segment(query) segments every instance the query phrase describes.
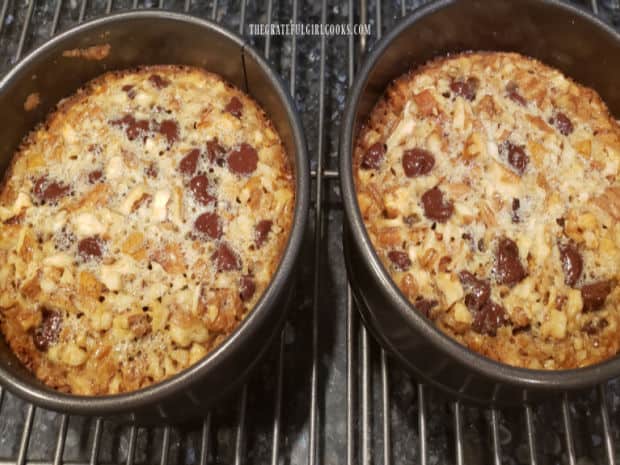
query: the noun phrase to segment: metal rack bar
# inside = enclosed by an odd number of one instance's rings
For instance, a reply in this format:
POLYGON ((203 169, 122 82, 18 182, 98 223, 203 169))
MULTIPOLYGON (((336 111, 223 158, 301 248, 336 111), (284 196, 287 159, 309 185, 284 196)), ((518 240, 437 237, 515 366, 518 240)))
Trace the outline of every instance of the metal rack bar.
POLYGON ((17 48, 15 55, 14 61, 18 61, 21 57, 24 49, 24 45, 27 37, 28 31, 31 21, 35 2, 34 0, 30 0, 28 4, 25 20, 21 31, 19 40, 17 48))
POLYGON ((242 0, 241 3, 240 21, 239 28, 239 33, 242 37, 244 34, 245 27, 246 9, 246 0, 242 0))
POLYGON ((2 33, 8 9, 9 1, 10 0, 4 0, 0 12, 0 33, 2 33))
MULTIPOLYGON (((264 56, 268 62, 269 60, 271 44, 271 34, 267 34, 265 40, 264 56)), ((273 0, 268 0, 267 11, 267 24, 271 24, 273 12, 273 0)))
MULTIPOLYGON (((351 288, 347 279, 346 300, 346 344, 347 382, 346 386, 347 406, 347 465, 353 465, 355 460, 355 427, 354 423, 356 390, 357 388, 355 381, 356 368, 355 345, 355 329, 356 315, 354 312, 351 288)), ((353 35, 348 35, 348 87, 352 87, 355 71, 355 43, 353 35)), ((354 22, 354 0, 348 0, 348 22, 351 27, 354 22)), ((324 171, 323 176, 327 174, 324 171)))
POLYGON ((463 435, 462 430, 462 416, 461 405, 459 401, 455 401, 453 405, 454 424, 455 436, 455 445, 456 465, 464 465, 463 435))
POLYGON ((68 415, 64 414, 61 417, 61 419, 55 451, 53 465, 61 465, 63 456, 66 436, 67 429, 69 421, 68 415))
MULTIPOLYGON (((271 461, 272 465, 277 465, 279 460, 281 417, 283 389, 284 362, 285 344, 285 335, 283 329, 280 334, 277 363, 276 394, 274 408, 271 461)), ((291 52, 290 83, 289 91, 294 101, 295 100, 296 86, 296 58, 297 40, 294 34, 291 39, 291 52)), ((273 10, 273 0, 269 0, 267 11, 267 23, 271 25, 273 10)), ((298 13, 298 0, 293 0, 292 22, 296 24, 298 13)), ((270 34, 268 34, 265 46, 265 58, 269 61, 270 34)))
MULTIPOLYGON (((371 394, 370 377, 370 372, 371 368, 370 364, 369 343, 367 331, 364 325, 359 325, 360 338, 361 342, 361 362, 362 378, 361 382, 362 396, 362 407, 361 411, 362 415, 361 462, 364 465, 370 464, 371 460, 371 446, 370 409, 370 398, 371 394)), ((368 7, 367 0, 360 0, 360 23, 367 24, 368 7)), ((363 34, 360 38, 360 51, 362 55, 366 52, 367 43, 367 39, 363 34)))
POLYGON ((242 389, 239 404, 239 418, 237 428, 235 446, 235 465, 241 465, 243 462, 243 457, 245 446, 245 427, 246 421, 247 399, 247 384, 245 384, 242 389))
POLYGON ((211 16, 214 21, 216 20, 218 7, 218 0, 213 0, 212 12, 211 16))
POLYGON ((576 465, 576 457, 574 447, 574 442, 572 428, 572 424, 570 416, 570 409, 566 393, 563 398, 562 405, 562 411, 563 423, 565 435, 565 439, 569 465, 576 465))
POLYGON ((135 452, 137 439, 137 428, 134 424, 130 429, 128 449, 126 460, 126 465, 133 465, 135 456, 135 452))
POLYGON ((530 465, 536 465, 537 463, 536 451, 535 432, 534 417, 532 409, 530 405, 526 405, 525 409, 526 431, 528 443, 530 465))
MULTIPOLYGON (((317 439, 318 431, 318 387, 319 365, 318 340, 319 322, 318 315, 320 283, 319 268, 321 252, 321 237, 323 225, 323 213, 322 209, 323 193, 324 138, 325 110, 326 36, 322 35, 320 41, 319 110, 317 155, 317 170, 316 183, 314 235, 314 261, 312 323, 312 353, 309 428, 309 465, 317 464, 318 443, 317 439)), ((321 9, 321 24, 327 24, 327 0, 322 0, 321 9)))
POLYGON ((371 446, 370 405, 371 400, 370 361, 370 352, 368 334, 364 326, 360 324, 361 344, 361 351, 362 377, 361 381, 362 395, 362 458, 361 463, 364 465, 369 465, 371 461, 371 446))
POLYGON ((160 460, 160 465, 167 465, 168 461, 169 450, 170 444, 170 427, 166 426, 163 431, 162 444, 160 460))
POLYGON ((426 411, 425 390, 425 386, 419 382, 417 386, 418 418, 418 425, 419 447, 420 458, 419 463, 422 465, 427 465, 427 430, 426 411))
POLYGON ((599 11, 598 4, 597 0, 591 0, 591 9, 593 10, 594 14, 598 15, 599 11))
MULTIPOLYGON (((336 170, 328 169, 324 169, 322 174, 322 178, 325 180, 338 180, 339 178, 339 172, 336 170)), ((316 180, 317 175, 317 171, 315 170, 311 170, 311 177, 316 180)))
POLYGON ((277 465, 279 461, 280 438, 282 401, 283 389, 284 358, 285 334, 284 336, 284 329, 280 334, 278 350, 278 358, 276 388, 272 436, 272 444, 271 465, 277 465))
POLYGON ((98 457, 101 440, 101 437, 103 429, 103 422, 102 418, 97 418, 95 424, 92 446, 91 447, 90 459, 89 464, 92 465, 96 465, 98 462, 98 457))
POLYGON ((79 14, 78 23, 84 22, 83 21, 85 17, 86 8, 88 0, 82 0, 82 1, 79 14))
POLYGON ((381 349, 381 373, 383 420, 383 461, 384 465, 391 465, 391 424, 390 420, 391 416, 390 401, 389 376, 389 366, 387 356, 385 351, 381 349))
POLYGON ((203 421, 201 437, 201 452, 200 456, 199 465, 207 465, 208 461, 208 455, 210 443, 209 438, 210 440, 211 418, 211 413, 208 413, 206 419, 203 421))
POLYGON ((490 413, 491 417, 491 432, 492 436, 493 458, 492 456, 494 465, 501 465, 501 445, 499 435, 499 413, 497 409, 493 408, 490 413))
MULTIPOLYGON (((239 401, 239 412, 235 444, 235 465, 240 465, 244 462, 245 444, 246 410, 247 412, 247 383, 245 383, 241 391, 241 395, 239 401)), ((239 28, 238 31, 241 36, 243 36, 245 31, 246 13, 246 6, 247 0, 241 0, 241 7, 239 28)), ((215 14, 217 5, 214 2, 214 9, 212 14, 215 14)))
POLYGON ((611 432, 611 428, 607 403, 607 388, 606 384, 601 384, 598 388, 599 405, 601 418, 603 427, 603 435, 606 454, 607 462, 610 465, 615 465, 616 462, 615 457, 615 450, 611 432))
POLYGON ((57 0, 54 12, 50 33, 50 37, 54 35, 56 32, 58 27, 60 15, 63 3, 62 0, 57 0))
POLYGON ((108 15, 111 13, 113 4, 113 0, 107 0, 106 5, 106 11, 105 9, 106 15, 108 15))
POLYGON ((353 465, 355 460, 354 449, 355 440, 354 433, 354 422, 355 396, 356 385, 355 384, 355 364, 354 366, 355 354, 354 350, 355 344, 355 317, 350 287, 348 284, 347 289, 347 298, 346 302, 347 308, 347 314, 346 318, 347 330, 346 329, 347 339, 346 343, 347 349, 347 461, 347 465, 353 465))
MULTIPOLYGON (((383 429, 383 461, 384 465, 390 465, 391 461, 391 425, 390 420, 391 416, 390 401, 389 376, 389 363, 385 350, 381 347, 380 352, 381 384, 382 388, 383 429)), ((381 39, 382 35, 382 22, 381 1, 378 0, 376 4, 376 19, 377 39, 381 39)))
POLYGON ((26 463, 27 453, 30 438, 32 427, 33 420, 35 412, 35 408, 32 404, 28 404, 26 415, 21 437, 16 465, 23 465, 26 463))

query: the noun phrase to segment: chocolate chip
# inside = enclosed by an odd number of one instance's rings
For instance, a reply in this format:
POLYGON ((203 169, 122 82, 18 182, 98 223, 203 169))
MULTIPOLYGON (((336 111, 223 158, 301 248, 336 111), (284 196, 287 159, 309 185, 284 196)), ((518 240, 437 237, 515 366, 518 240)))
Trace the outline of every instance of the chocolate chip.
POLYGON ((225 110, 227 112, 238 118, 242 116, 243 103, 235 96, 233 96, 230 100, 228 104, 226 105, 225 110))
POLYGON ((430 219, 441 223, 445 223, 450 218, 453 213, 454 209, 453 203, 450 201, 445 199, 442 191, 436 186, 424 193, 421 198, 425 216, 430 219))
POLYGON ((221 145, 219 143, 217 137, 207 142, 207 150, 208 158, 211 163, 215 162, 219 166, 224 166, 225 162, 224 156, 227 150, 221 145))
POLYGON ((514 144, 507 140, 501 147, 502 152, 507 152, 507 158, 508 162, 520 175, 523 174, 529 162, 529 158, 525 152, 524 148, 520 146, 514 144))
POLYGON ((177 121, 170 119, 160 122, 158 128, 158 132, 166 137, 168 144, 171 145, 178 140, 179 134, 179 130, 178 126, 177 121))
POLYGON ((239 147, 231 152, 228 157, 228 166, 231 172, 244 175, 250 174, 257 169, 258 155, 255 149, 250 145, 246 143, 242 143, 239 147))
POLYGON ((218 247, 211 257, 215 264, 217 271, 221 272, 223 271, 240 270, 242 265, 240 259, 235 252, 235 251, 230 248, 230 246, 223 242, 218 245, 218 247))
POLYGON ((432 169, 435 163, 435 158, 433 154, 425 149, 415 148, 410 150, 406 150, 403 155, 402 162, 403 169, 406 176, 411 178, 428 174, 432 169))
POLYGON ((453 92, 470 101, 475 100, 476 95, 479 85, 479 81, 476 77, 471 77, 464 81, 462 80, 453 81, 450 85, 450 88, 453 92))
POLYGON ((94 184, 98 182, 103 176, 103 174, 101 170, 95 170, 91 172, 90 172, 88 176, 88 181, 90 184, 94 184))
POLYGON ((550 123, 554 125, 562 135, 567 136, 573 132, 574 128, 572 123, 570 119, 562 112, 557 112, 555 116, 550 119, 550 123))
POLYGON ((371 145, 363 156, 360 166, 363 170, 377 169, 379 168, 384 157, 386 149, 384 144, 380 142, 376 142, 375 144, 371 145))
POLYGON ((78 252, 80 256, 83 260, 90 260, 94 258, 100 258, 102 255, 102 250, 103 244, 101 240, 98 236, 92 236, 83 239, 78 242, 78 252))
POLYGON ((257 223, 255 230, 255 243, 257 248, 261 247, 267 239, 268 235, 271 230, 273 222, 270 220, 262 220, 257 223))
POLYGON ((560 252, 560 256, 562 264, 562 268, 565 276, 565 283, 573 288, 582 273, 583 265, 582 257, 578 250, 577 246, 572 242, 565 244, 559 244, 558 247, 560 252))
POLYGON ((193 149, 180 161, 179 165, 179 169, 181 173, 188 176, 193 174, 197 168, 197 164, 200 153, 199 149, 193 149))
POLYGON ((514 241, 505 237, 499 241, 496 253, 496 260, 495 271, 496 279, 499 284, 504 284, 512 286, 523 280, 528 275, 520 262, 518 246, 514 241))
POLYGON ((152 318, 146 314, 142 313, 138 314, 130 315, 127 320, 129 328, 139 339, 151 333, 152 330, 151 323, 152 318))
POLYGON ((256 285, 253 277, 248 275, 241 277, 239 290, 240 292, 240 297, 243 302, 247 301, 251 299, 254 294, 256 289, 256 285))
POLYGON ((605 328, 609 325, 608 321, 604 318, 597 321, 593 320, 589 321, 587 324, 582 327, 582 331, 590 335, 595 335, 605 328))
POLYGON ((438 300, 432 300, 424 299, 423 297, 419 296, 414 303, 414 307, 420 312, 427 318, 430 318, 432 308, 438 305, 438 300))
POLYGON ((506 86, 506 89, 508 97, 515 102, 523 106, 526 106, 527 102, 523 96, 519 93, 519 89, 515 82, 510 81, 506 86))
POLYGON ((200 203, 204 205, 207 205, 215 201, 215 197, 210 194, 208 190, 209 186, 209 182, 207 176, 203 174, 199 174, 194 177, 190 180, 189 187, 195 199, 200 203))
POLYGON ((611 281, 601 281, 593 283, 581 287, 581 292, 583 303, 583 312, 595 311, 602 308, 608 295, 612 289, 612 285, 611 281))
POLYGON ((62 326, 62 315, 57 311, 45 308, 42 308, 42 319, 40 324, 35 329, 33 335, 33 343, 38 350, 44 352, 57 342, 62 326))
POLYGON ((132 115, 128 114, 119 119, 111 121, 112 126, 117 126, 124 127, 127 135, 128 139, 132 141, 136 139, 138 136, 143 135, 146 139, 146 134, 149 131, 150 125, 148 120, 136 120, 132 115))
POLYGON ((491 293, 490 283, 487 281, 478 279, 474 274, 466 270, 462 270, 459 274, 460 281, 467 293, 465 297, 465 305, 473 312, 480 310, 489 300, 491 293))
POLYGON ((35 181, 33 189, 33 194, 41 201, 54 202, 70 193, 71 188, 61 182, 53 181, 48 180, 47 176, 42 176, 35 181))
POLYGON ((405 271, 410 268, 412 263, 407 253, 403 251, 393 250, 388 253, 388 257, 393 264, 396 270, 401 271, 405 271))
POLYGON ((556 224, 557 222, 558 226, 563 227, 565 226, 565 219, 562 217, 556 219, 556 224))
POLYGON ((517 224, 520 220, 518 213, 518 211, 520 208, 520 200, 517 198, 513 198, 512 205, 512 222, 517 224))
POLYGON ((494 302, 489 300, 479 311, 475 313, 472 325, 472 329, 479 334, 485 334, 491 336, 496 336, 497 330, 499 327, 504 326, 509 322, 504 308, 494 302))
POLYGON ((152 85, 158 89, 161 89, 167 87, 170 83, 171 82, 157 74, 154 74, 149 77, 149 81, 152 85))
POLYGON ((136 94, 136 90, 135 90, 133 85, 124 85, 123 87, 122 85, 122 90, 126 93, 128 98, 131 100, 132 100, 135 98, 136 94))
POLYGON ((452 261, 452 258, 448 256, 444 256, 442 257, 441 257, 438 263, 438 270, 441 272, 445 273, 450 272, 449 266, 452 261))
POLYGON ((216 213, 207 212, 202 214, 195 219, 194 227, 197 231, 204 234, 208 237, 212 239, 219 239, 222 235, 222 226, 219 217, 216 213))
POLYGON ((158 169, 156 163, 152 162, 146 167, 145 172, 146 175, 151 178, 157 178, 158 174, 158 169))

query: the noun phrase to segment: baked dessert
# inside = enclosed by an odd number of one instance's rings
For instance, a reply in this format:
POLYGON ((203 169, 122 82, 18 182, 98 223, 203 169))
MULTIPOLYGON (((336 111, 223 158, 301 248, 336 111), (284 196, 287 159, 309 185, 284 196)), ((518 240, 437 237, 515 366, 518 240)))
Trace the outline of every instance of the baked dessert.
POLYGON ((620 160, 620 128, 598 95, 538 61, 512 53, 479 52, 440 58, 395 80, 372 111, 357 140, 354 155, 354 171, 358 203, 371 241, 389 274, 414 307, 435 323, 444 333, 477 352, 510 365, 538 369, 564 369, 587 366, 616 355, 620 347, 620 183, 618 179, 620 160))
POLYGON ((112 394, 138 389, 166 378, 197 362, 231 333, 256 304, 278 266, 291 227, 294 204, 293 176, 285 150, 268 117, 251 98, 216 75, 194 67, 155 66, 104 74, 61 103, 55 112, 26 138, 15 155, 0 194, 0 311, 3 336, 19 359, 45 383, 62 391, 86 395, 112 394))

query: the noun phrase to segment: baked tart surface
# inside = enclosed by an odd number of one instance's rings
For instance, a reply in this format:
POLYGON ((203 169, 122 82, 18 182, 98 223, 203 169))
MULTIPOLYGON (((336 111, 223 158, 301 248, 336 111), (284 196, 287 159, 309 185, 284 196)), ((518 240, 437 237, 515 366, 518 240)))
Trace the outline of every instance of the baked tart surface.
POLYGON ((539 369, 564 369, 586 366, 614 356, 620 348, 620 188, 618 177, 620 158, 620 127, 596 93, 570 80, 556 70, 519 54, 482 52, 457 55, 436 60, 395 80, 374 108, 357 141, 354 154, 354 171, 358 202, 369 236, 384 266, 407 299, 446 334, 483 355, 511 365, 539 369))
POLYGON ((0 309, 2 333, 19 359, 45 383, 62 391, 87 395, 101 395, 135 390, 166 378, 199 361, 233 331, 258 301, 278 266, 291 227, 294 204, 293 176, 282 142, 263 110, 249 97, 218 76, 197 68, 174 66, 154 66, 102 75, 60 104, 44 123, 30 134, 15 155, 0 194, 0 309))

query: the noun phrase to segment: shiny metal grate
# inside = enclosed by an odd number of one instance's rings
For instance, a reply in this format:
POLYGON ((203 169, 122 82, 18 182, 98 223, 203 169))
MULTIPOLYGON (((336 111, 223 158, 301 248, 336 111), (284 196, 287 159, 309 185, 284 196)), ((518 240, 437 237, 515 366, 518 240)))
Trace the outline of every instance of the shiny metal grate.
MULTIPOLYGON (((575 398, 559 397, 556 402, 506 411, 477 409, 444 399, 441 394, 416 382, 398 367, 379 349, 360 323, 346 282, 340 237, 342 218, 336 159, 339 122, 346 93, 365 51, 397 20, 424 2, 417 0, 354 0, 334 1, 268 0, 139 0, 0 0, 0 72, 4 72, 28 50, 60 31, 90 18, 132 8, 165 8, 215 20, 244 35, 250 23, 288 22, 321 23, 371 23, 373 34, 369 37, 247 37, 273 64, 288 84, 304 120, 312 161, 314 208, 297 293, 289 320, 263 366, 239 393, 211 412, 203 412, 203 422, 154 428, 123 424, 113 419, 88 419, 39 410, 0 390, 0 464, 105 464, 109 463, 208 464, 250 463, 293 464, 447 463, 466 464, 615 464, 620 425, 620 385, 616 380, 575 398)), ((619 17, 617 0, 584 0, 584 5, 609 20, 619 17)))

